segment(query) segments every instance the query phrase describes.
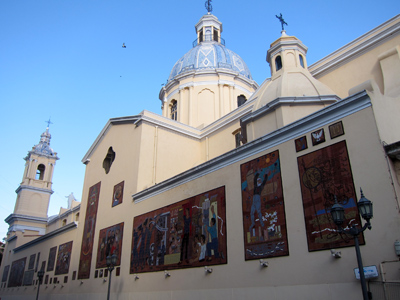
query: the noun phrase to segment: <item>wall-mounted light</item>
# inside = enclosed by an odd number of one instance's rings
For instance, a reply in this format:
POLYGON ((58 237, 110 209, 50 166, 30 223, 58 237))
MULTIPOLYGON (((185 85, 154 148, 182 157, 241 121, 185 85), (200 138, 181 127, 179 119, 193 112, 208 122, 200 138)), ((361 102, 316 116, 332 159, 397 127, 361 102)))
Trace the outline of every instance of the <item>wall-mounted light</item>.
POLYGON ((139 279, 139 276, 136 274, 134 274, 134 279, 135 281, 139 279))
POLYGON ((81 279, 80 284, 82 285, 84 283, 81 279))
POLYGON ((396 240, 394 243, 395 252, 397 256, 400 256, 400 241, 396 240))
POLYGON ((331 249, 330 251, 332 256, 335 258, 341 258, 341 251, 338 251, 334 249, 331 249))
POLYGON ((206 274, 209 274, 213 272, 213 269, 209 267, 205 266, 205 270, 206 274))
POLYGON ((103 279, 103 283, 107 282, 107 280, 105 279, 103 279))
POLYGON ((269 266, 268 262, 261 259, 260 259, 259 263, 260 261, 260 266, 264 268, 264 267, 268 267, 269 266))
POLYGON ((164 272, 165 278, 167 278, 171 276, 171 275, 166 269, 164 272))

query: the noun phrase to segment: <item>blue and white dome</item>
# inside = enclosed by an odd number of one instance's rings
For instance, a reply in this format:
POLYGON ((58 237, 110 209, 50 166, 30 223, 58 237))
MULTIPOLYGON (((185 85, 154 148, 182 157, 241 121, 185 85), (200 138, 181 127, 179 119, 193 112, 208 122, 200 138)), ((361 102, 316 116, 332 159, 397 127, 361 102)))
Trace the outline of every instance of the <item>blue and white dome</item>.
POLYGON ((189 72, 201 70, 225 69, 237 72, 242 76, 248 79, 252 80, 251 74, 247 66, 241 57, 221 44, 216 42, 204 42, 199 44, 190 50, 180 59, 176 62, 170 74, 168 81, 169 82, 179 75, 189 72))

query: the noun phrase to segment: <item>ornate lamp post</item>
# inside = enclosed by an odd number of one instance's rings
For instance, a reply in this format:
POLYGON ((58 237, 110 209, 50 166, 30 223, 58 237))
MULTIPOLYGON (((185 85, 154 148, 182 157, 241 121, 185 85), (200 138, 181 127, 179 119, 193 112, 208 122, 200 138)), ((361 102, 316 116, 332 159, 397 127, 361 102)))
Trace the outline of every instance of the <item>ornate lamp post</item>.
POLYGON ((109 275, 109 280, 108 289, 107 300, 111 299, 110 298, 110 294, 111 278, 112 272, 114 269, 115 264, 116 266, 117 260, 117 256, 118 255, 114 254, 110 256, 107 256, 106 258, 106 262, 108 270, 110 274, 109 275))
POLYGON ((39 299, 39 292, 40 286, 42 282, 43 277, 45 272, 43 270, 39 270, 37 274, 38 280, 39 281, 38 284, 36 299, 37 300, 39 299))
POLYGON ((336 224, 340 233, 345 233, 350 235, 354 237, 355 246, 357 259, 360 275, 360 279, 362 290, 364 300, 369 300, 366 283, 361 255, 360 250, 358 238, 359 234, 366 230, 368 228, 370 231, 371 227, 370 220, 373 216, 372 202, 364 197, 362 190, 360 188, 361 194, 361 198, 357 204, 359 212, 363 218, 366 222, 362 228, 358 228, 353 224, 351 228, 347 229, 343 229, 341 226, 343 223, 345 218, 344 214, 344 210, 343 206, 338 203, 335 195, 335 203, 331 209, 331 215, 335 224, 336 224))

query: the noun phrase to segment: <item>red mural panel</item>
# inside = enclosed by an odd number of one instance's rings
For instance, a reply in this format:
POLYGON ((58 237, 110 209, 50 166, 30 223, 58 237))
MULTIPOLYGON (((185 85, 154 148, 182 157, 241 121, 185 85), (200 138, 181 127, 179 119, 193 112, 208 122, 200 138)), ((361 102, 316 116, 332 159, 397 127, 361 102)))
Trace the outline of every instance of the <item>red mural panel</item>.
POLYGON ((98 247, 97 256, 96 268, 102 268, 107 267, 106 260, 107 256, 110 256, 114 254, 117 255, 117 261, 116 266, 120 265, 122 246, 123 233, 124 223, 122 223, 100 230, 98 247))
POLYGON ((227 263, 226 218, 225 187, 220 187, 215 189, 145 214, 135 217, 133 227, 130 273, 145 272, 214 265, 227 263))
MULTIPOLYGON (((298 164, 305 220, 308 245, 309 251, 321 250, 354 245, 353 239, 337 232, 337 228, 332 219, 330 213, 330 209, 334 203, 335 196, 340 204, 344 205, 346 221, 342 226, 345 228, 354 224, 360 224, 360 218, 358 212, 356 201, 356 196, 350 164, 347 149, 346 142, 343 141, 338 143, 299 157, 298 158, 298 164)), ((361 234, 359 239, 360 243, 364 243, 364 239, 361 234)))
POLYGON ((25 257, 18 260, 12 262, 11 267, 11 269, 8 283, 7 287, 14 287, 21 286, 23 281, 25 267, 27 258, 25 257))
POLYGON ((281 256, 289 254, 288 248, 286 222, 283 195, 279 154, 278 150, 248 162, 241 165, 241 183, 242 197, 243 219, 245 258, 247 260, 281 256))
POLYGON ((70 241, 59 246, 58 254, 57 259, 55 273, 53 274, 57 275, 68 274, 71 259, 72 247, 73 243, 74 242, 70 241))
POLYGON ((87 205, 83 235, 78 274, 78 279, 86 279, 90 277, 90 271, 92 255, 95 229, 97 214, 100 189, 101 183, 100 182, 90 188, 89 191, 87 205))

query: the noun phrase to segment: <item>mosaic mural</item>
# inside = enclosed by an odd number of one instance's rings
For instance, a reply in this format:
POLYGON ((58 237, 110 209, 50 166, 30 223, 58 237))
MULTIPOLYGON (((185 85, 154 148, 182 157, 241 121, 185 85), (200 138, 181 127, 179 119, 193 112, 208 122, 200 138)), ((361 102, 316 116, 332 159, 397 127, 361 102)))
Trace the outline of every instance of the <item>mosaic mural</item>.
POLYGON ((242 197, 243 219, 245 258, 247 260, 288 255, 288 249, 287 234, 285 214, 281 175, 279 151, 275 151, 248 162, 241 165, 241 183, 242 197))
POLYGON ((115 225, 101 230, 99 236, 99 241, 98 246, 97 257, 96 268, 102 268, 107 267, 106 260, 107 256, 110 256, 116 253, 117 257, 117 264, 115 265, 120 265, 121 254, 122 250, 122 243, 124 223, 119 224, 115 225))
POLYGON ((225 186, 215 189, 145 214, 135 217, 133 227, 130 273, 134 273, 191 267, 205 266, 227 263, 226 228, 225 186))
POLYGON ((33 281, 34 274, 34 270, 33 269, 31 270, 25 271, 25 272, 23 280, 23 284, 24 286, 28 286, 32 285, 33 281))
POLYGON ((11 267, 11 269, 8 283, 8 287, 14 287, 21 286, 23 281, 24 272, 27 258, 25 257, 18 260, 12 262, 11 267))
POLYGON ((84 228, 82 240, 82 244, 80 258, 78 275, 78 279, 86 279, 90 277, 90 271, 92 256, 94 237, 96 223, 98 204, 101 184, 100 182, 92 186, 89 190, 84 228))
POLYGON ((113 196, 112 203, 112 207, 113 207, 122 203, 123 199, 124 181, 123 181, 118 184, 114 186, 113 196))
MULTIPOLYGON (((343 141, 299 157, 298 158, 298 165, 306 227, 308 247, 309 251, 328 249, 344 246, 354 245, 353 238, 349 239, 345 234, 338 233, 331 217, 330 213, 330 209, 334 202, 335 195, 339 203, 344 206, 346 219, 344 227, 354 224, 360 224, 360 219, 356 203, 356 196, 350 164, 347 149, 346 142, 343 141)), ((363 235, 360 235, 360 243, 364 243, 363 235)))
POLYGON ((57 247, 52 247, 49 251, 48 261, 47 270, 48 271, 53 271, 54 269, 55 261, 56 257, 57 247))
POLYGON ((72 247, 73 243, 74 242, 70 241, 59 246, 56 264, 55 275, 68 274, 71 259, 72 247))

